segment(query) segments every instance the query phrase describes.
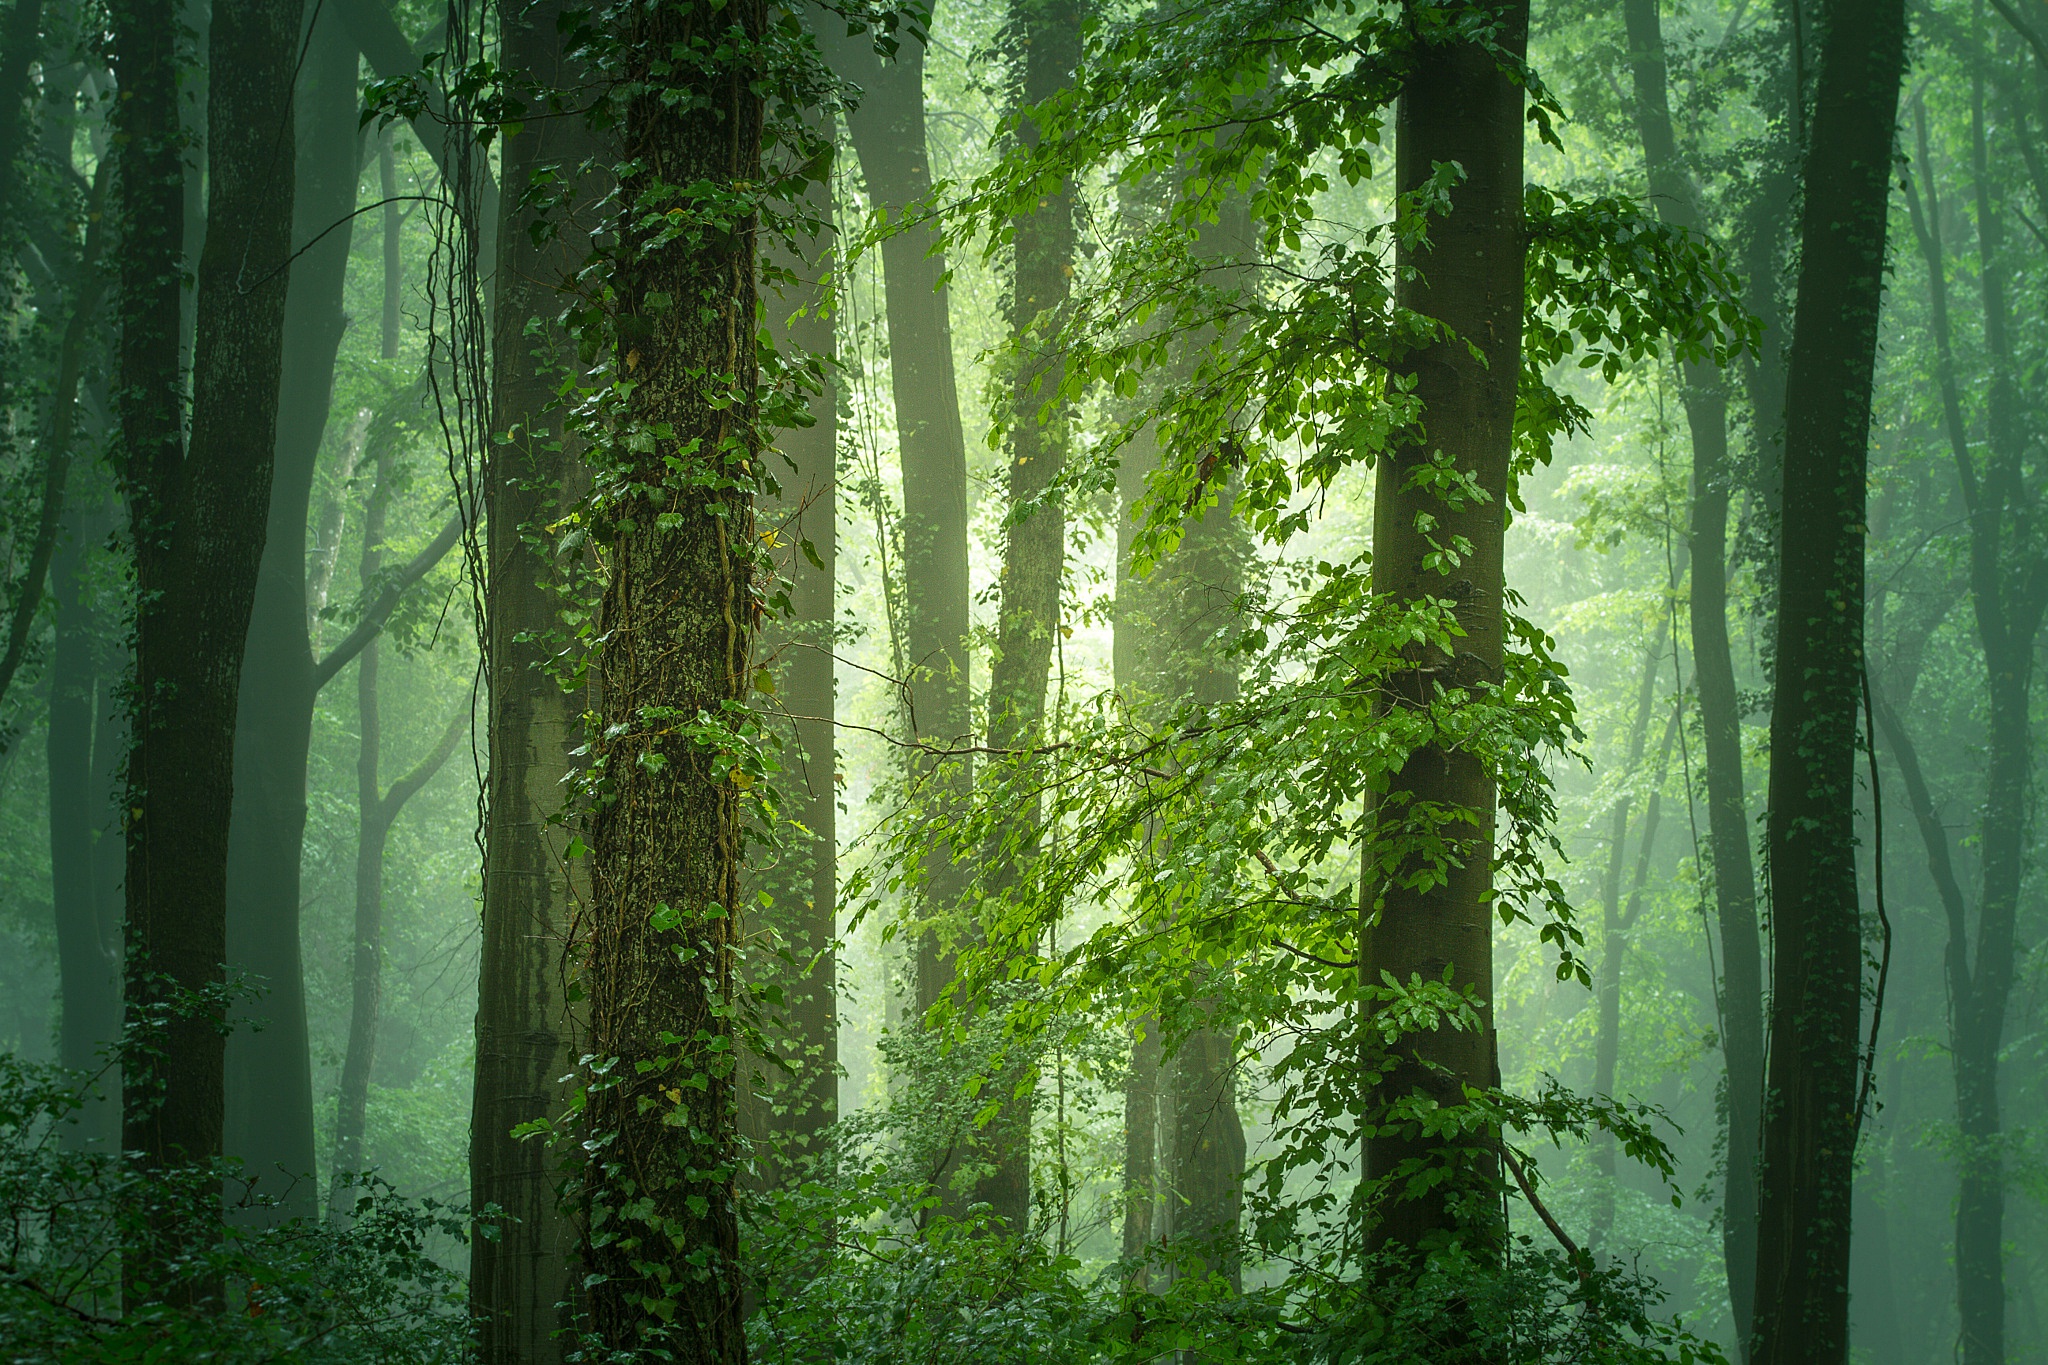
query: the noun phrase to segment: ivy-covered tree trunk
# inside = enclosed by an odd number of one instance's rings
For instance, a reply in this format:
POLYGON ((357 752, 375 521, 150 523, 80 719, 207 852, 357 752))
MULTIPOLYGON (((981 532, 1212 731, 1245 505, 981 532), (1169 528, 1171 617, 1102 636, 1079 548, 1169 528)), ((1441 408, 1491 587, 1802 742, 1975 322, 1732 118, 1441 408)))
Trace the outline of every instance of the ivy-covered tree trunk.
MULTIPOLYGON (((561 372, 575 372, 575 345, 555 323, 590 246, 563 218, 594 213, 597 196, 578 166, 605 151, 585 119, 573 117, 530 118, 503 140, 493 324, 493 444, 485 473, 489 771, 470 1167, 471 1208, 503 1210, 495 1227, 472 1236, 469 1287, 480 1365, 553 1365, 565 1352, 557 1306, 571 1298, 577 1227, 561 1201, 560 1146, 513 1136, 520 1125, 564 1116, 570 1105, 578 1023, 569 1004, 569 945, 578 901, 590 894, 583 863, 565 856, 576 823, 568 819, 587 698, 558 676, 551 661, 569 643, 564 592, 578 597, 581 556, 556 553, 547 528, 560 522, 589 486, 579 441, 564 425, 554 399, 561 372), (542 175, 567 188, 570 202, 525 202, 542 175)), ((531 5, 511 0, 499 6, 503 65, 549 89, 574 88, 585 74, 564 58, 560 0, 531 5)))
POLYGON ((1756 1307, 1752 1357, 1760 1365, 1822 1365, 1847 1359, 1849 1252, 1858 1077, 1862 950, 1855 852, 1855 762, 1863 669, 1865 485, 1873 374, 1884 273, 1891 156, 1906 33, 1903 0, 1876 0, 1847 23, 1841 10, 1825 35, 1806 170, 1800 269, 1788 381, 1780 587, 1777 617, 1767 846, 1772 885, 1772 1000, 1762 1153, 1756 1307))
POLYGON ((814 182, 802 211, 812 219, 799 257, 773 251, 776 266, 791 277, 763 299, 772 341, 792 364, 823 357, 825 388, 808 402, 811 426, 779 429, 768 465, 779 491, 761 500, 760 515, 778 575, 789 580, 787 614, 766 612, 756 650, 773 688, 780 771, 775 779, 783 824, 774 853, 750 863, 745 885, 748 988, 772 994, 763 1031, 774 1057, 747 1056, 741 1103, 741 1128, 752 1150, 755 1187, 769 1190, 806 1177, 830 1151, 828 1134, 836 1117, 838 1082, 836 992, 836 818, 838 798, 835 730, 836 486, 837 436, 836 392, 829 364, 837 347, 835 316, 826 306, 822 278, 833 266, 831 184, 814 182))
MULTIPOLYGON (((1381 462, 1375 483, 1373 592, 1404 604, 1426 598, 1451 600, 1464 637, 1454 657, 1431 657, 1391 682, 1400 706, 1426 705, 1436 688, 1495 686, 1504 676, 1503 540, 1522 329, 1525 241, 1522 221, 1523 91, 1512 69, 1527 44, 1527 0, 1486 5, 1498 51, 1432 26, 1413 53, 1397 116, 1396 191, 1407 196, 1423 186, 1445 162, 1464 168, 1445 215, 1430 220, 1426 239, 1404 234, 1396 259, 1396 305, 1443 322, 1455 335, 1418 351, 1411 362, 1423 429, 1381 462), (1454 504, 1414 477, 1438 451, 1485 495, 1454 504), (1453 564, 1434 554, 1456 537, 1471 545, 1453 564)), ((1494 1084, 1491 861, 1496 793, 1478 756, 1460 750, 1432 745, 1412 753, 1380 799, 1379 819, 1400 822, 1421 807, 1469 812, 1475 824, 1443 833, 1455 862, 1440 881, 1418 890, 1420 864, 1362 880, 1362 971, 1367 982, 1445 981, 1478 1000, 1483 1027, 1470 1032, 1442 1028, 1403 1039, 1385 1093, 1366 1098, 1370 1112, 1415 1092, 1460 1106, 1463 1087, 1494 1084)), ((1457 1227, 1456 1194, 1444 1187, 1426 1197, 1383 1197, 1374 1236, 1382 1242, 1417 1248, 1428 1234, 1457 1227)), ((1446 1160, 1439 1142, 1407 1125, 1382 1124, 1364 1145, 1365 1174, 1379 1179, 1408 1159, 1446 1160)), ((1419 18, 1434 7, 1414 3, 1419 18)))
MULTIPOLYGON (((1734 470, 1729 455, 1729 406, 1724 375, 1708 361, 1686 364, 1682 391, 1693 453, 1688 533, 1690 630, 1706 772, 1709 830, 1722 976, 1719 992, 1727 1122, 1726 1170, 1723 1184, 1722 1245, 1737 1341, 1746 1344, 1753 1316, 1758 1155, 1764 1065, 1762 963, 1741 748, 1741 713, 1729 634, 1727 527, 1734 470)), ((1637 124, 1653 205, 1665 222, 1705 236, 1707 229, 1697 187, 1681 158, 1672 126, 1661 16, 1656 0, 1626 0, 1624 7, 1637 124)))
POLYGON ((609 271, 616 341, 610 358, 616 406, 599 470, 595 522, 607 573, 599 624, 600 717, 593 748, 592 880, 584 976, 591 1020, 582 1170, 589 1331, 600 1349, 736 1365, 745 1359, 738 1254, 734 991, 744 792, 761 778, 746 708, 758 599, 753 493, 759 479, 754 206, 761 170, 767 5, 645 0, 617 12, 623 104, 620 234, 609 271))
POLYGON ((355 46, 341 35, 334 18, 309 13, 297 102, 299 128, 293 243, 304 250, 292 263, 284 318, 275 465, 264 551, 248 635, 238 711, 229 875, 229 962, 260 994, 236 1004, 233 1013, 242 1022, 227 1044, 225 1145, 260 1194, 279 1200, 282 1210, 304 1217, 318 1208, 311 1064, 300 939, 301 868, 307 813, 307 784, 317 686, 307 610, 306 534, 315 470, 327 422, 337 355, 347 324, 344 294, 360 160, 355 46))
MULTIPOLYGON (((131 509, 138 595, 126 889, 128 916, 127 1001, 131 1019, 147 1029, 124 1077, 124 1145, 150 1166, 209 1161, 221 1153, 228 844, 236 702, 271 492, 294 170, 275 150, 293 145, 292 76, 300 28, 299 0, 224 0, 213 10, 210 41, 208 243, 199 269, 190 446, 180 437, 177 350, 183 175, 178 148, 174 17, 168 5, 138 0, 115 10, 123 226, 120 379, 124 479, 131 509)), ((134 1265, 127 1276, 131 1292, 141 1292, 146 1266, 134 1265)))

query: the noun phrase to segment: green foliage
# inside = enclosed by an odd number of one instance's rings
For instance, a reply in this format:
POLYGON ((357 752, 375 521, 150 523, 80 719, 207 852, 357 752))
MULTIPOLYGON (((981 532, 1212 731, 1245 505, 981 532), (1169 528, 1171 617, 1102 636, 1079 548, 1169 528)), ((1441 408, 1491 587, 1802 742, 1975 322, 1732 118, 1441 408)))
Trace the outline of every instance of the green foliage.
POLYGON ((462 1279, 433 1256, 433 1247, 459 1243, 467 1228, 460 1211, 428 1201, 411 1202, 374 1177, 357 1182, 354 1215, 345 1226, 278 1218, 267 1206, 231 1197, 228 1225, 206 1213, 239 1184, 231 1167, 144 1172, 117 1156, 77 1150, 74 1137, 83 1089, 104 1081, 0 1056, 0 1202, 9 1212, 0 1234, 0 1334, 11 1359, 121 1362, 215 1361, 236 1365, 283 1359, 318 1365, 453 1365, 464 1358, 468 1329, 462 1279), (189 1302, 204 1286, 225 1286, 224 1299, 189 1302), (177 1236, 176 1230, 211 1226, 212 1237, 177 1236))

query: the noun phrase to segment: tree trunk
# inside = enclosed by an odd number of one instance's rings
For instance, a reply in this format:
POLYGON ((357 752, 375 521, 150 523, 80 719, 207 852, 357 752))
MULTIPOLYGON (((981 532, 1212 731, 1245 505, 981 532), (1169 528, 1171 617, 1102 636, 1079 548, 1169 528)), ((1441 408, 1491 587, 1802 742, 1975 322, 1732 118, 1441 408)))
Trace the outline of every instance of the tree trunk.
POLYGON ((298 191, 291 238, 299 248, 320 239, 292 262, 284 320, 275 463, 263 557, 248 634, 236 733, 235 787, 228 881, 229 961, 261 994, 238 1003, 234 1013, 246 1022, 228 1040, 226 1145, 258 1193, 280 1201, 271 1212, 310 1217, 318 1209, 312 1085, 299 924, 309 756, 317 685, 306 610, 306 544, 312 484, 331 399, 336 355, 347 324, 343 295, 360 158, 357 112, 357 53, 332 18, 309 10, 304 63, 299 82, 298 191))
POLYGON ((1855 756, 1863 663, 1865 487, 1872 379, 1884 275, 1889 174, 1905 37, 1903 0, 1881 0, 1826 33, 1806 168, 1800 271, 1787 392, 1782 552, 1777 624, 1767 845, 1772 877, 1773 986, 1762 1163, 1753 1358, 1760 1365, 1825 1365, 1847 1359, 1848 1277, 1857 1099, 1862 950, 1855 854, 1855 756))
MULTIPOLYGON (((368 1089, 373 1070, 381 1000, 383 865, 389 834, 405 804, 446 764, 464 730, 467 713, 458 713, 432 751, 387 793, 380 786, 381 730, 379 641, 371 640, 358 658, 357 697, 359 721, 357 775, 358 821, 350 1026, 338 1092, 328 1215, 337 1222, 344 1220, 352 1207, 343 1181, 363 1168, 368 1089)), ((368 597, 383 568, 382 546, 394 472, 393 452, 387 444, 377 460, 376 481, 367 503, 362 530, 361 582, 368 597)))
MULTIPOLYGON (((1623 878, 1633 793, 1625 790, 1616 801, 1611 823, 1608 863, 1602 882, 1602 954, 1594 986, 1596 1017, 1595 1058, 1592 1091, 1595 1096, 1611 1097, 1617 1080, 1620 1036, 1620 992, 1627 942, 1622 901, 1623 878)), ((1631 788, 1639 775, 1645 751, 1656 681, 1668 638, 1668 623, 1660 621, 1652 646, 1646 653, 1623 773, 1631 788)), ((1611 1135, 1603 1134, 1594 1143, 1594 1165, 1601 1178, 1593 1192, 1594 1206, 1588 1233, 1588 1250, 1598 1254, 1611 1228, 1615 1205, 1616 1150, 1611 1135)), ((1639 892, 1647 864, 1654 822, 1646 818, 1635 890, 1639 892)), ((1663 761, 1660 757, 1657 786, 1653 787, 1653 807, 1661 791, 1663 761)))
MULTIPOLYGON (((1162 1054, 1158 1020, 1148 1018, 1138 1022, 1144 1034, 1134 1039, 1124 1092, 1124 1168, 1123 1173, 1122 1256, 1133 1261, 1146 1255, 1156 1237, 1155 1216, 1159 1193, 1158 1164, 1159 1137, 1158 1120, 1162 1070, 1162 1054)), ((1149 1273, 1139 1270, 1130 1287, 1142 1288, 1149 1283, 1149 1273)))
MULTIPOLYGON (((48 669, 49 713, 46 741, 52 893, 57 941, 61 1011, 58 1060, 69 1070, 97 1074, 112 1060, 106 1051, 120 1040, 120 918, 105 918, 104 861, 96 845, 118 838, 113 790, 104 781, 106 754, 96 755, 103 625, 81 578, 85 558, 111 527, 101 508, 82 510, 72 497, 63 540, 53 561, 50 586, 55 605, 54 641, 48 669)), ((105 1075, 65 1138, 87 1150, 114 1151, 118 1142, 118 1071, 105 1075)))
MULTIPOLYGON (((138 600, 128 839, 128 1005, 132 1021, 150 1023, 148 1047, 135 1053, 124 1080, 124 1145, 148 1166, 212 1160, 221 1153, 224 1053, 219 992, 225 984, 228 852, 236 705, 273 473, 293 178, 275 148, 292 143, 292 73, 299 30, 299 0, 222 0, 211 17, 209 241, 199 272, 190 450, 179 440, 177 351, 182 174, 175 139, 178 115, 173 14, 167 4, 124 0, 115 13, 123 101, 118 102, 124 220, 121 365, 123 451, 133 524, 138 600)), ((204 1240, 211 1214, 194 1208, 192 1232, 171 1235, 204 1240)))
MULTIPOLYGON (((1403 238, 1396 260, 1396 305, 1444 322, 1457 336, 1416 353, 1414 377, 1426 432, 1380 461, 1375 493, 1373 591, 1401 602, 1450 598, 1466 637, 1456 659, 1433 660, 1391 683, 1403 706, 1423 703, 1441 667, 1454 685, 1481 686, 1501 680, 1504 657, 1503 539, 1523 310, 1522 88, 1484 46, 1468 41, 1444 41, 1416 49, 1397 113, 1397 191, 1406 196, 1425 184, 1440 163, 1458 161, 1466 177, 1452 190, 1449 213, 1429 223, 1428 239, 1403 238), (1410 478, 1439 449, 1489 497, 1455 509, 1410 478), (1467 539, 1473 548, 1460 564, 1429 567, 1432 540, 1467 539)), ((1493 1085, 1496 1073, 1492 1012, 1490 866, 1495 794, 1489 777, 1474 754, 1431 746, 1411 753, 1380 805, 1396 821, 1416 802, 1473 812, 1477 831, 1456 837, 1458 865, 1431 891, 1413 890, 1399 874, 1376 886, 1362 879, 1362 974, 1366 982, 1446 979, 1479 1001, 1484 1027, 1472 1033, 1441 1029, 1401 1040, 1405 1061, 1386 1081, 1393 1092, 1423 1092, 1462 1105, 1462 1087, 1493 1085)), ((1415 1249, 1429 1233, 1465 1224, 1453 1207, 1474 1190, 1407 1200, 1390 1190, 1381 1198, 1374 1239, 1415 1249)), ((1387 1130, 1364 1143, 1365 1175, 1376 1180, 1410 1158, 1440 1161, 1446 1156, 1427 1135, 1387 1130)), ((1497 24, 1496 41, 1513 56, 1526 45, 1529 10, 1526 0, 1484 6, 1497 24)))
MULTIPOLYGON (((1018 353, 1011 389, 1011 423, 996 642, 991 661, 988 703, 989 746, 1007 768, 1021 776, 1037 768, 1029 753, 1043 738, 1046 697, 1060 617, 1067 527, 1063 493, 1055 487, 1064 467, 1071 419, 1069 406, 1059 395, 1064 366, 1045 342, 1066 311, 1075 247, 1075 203, 1064 184, 1016 222, 1009 320, 1018 353)), ((994 1165, 976 1193, 1014 1233, 1027 1227, 1032 1199, 1031 1142, 1034 1103, 1029 1089, 1014 1094, 1029 1058, 1013 1058, 994 1084, 1010 1098, 976 1139, 994 1165)), ((1051 98, 1071 82, 1080 57, 1081 11, 1075 0, 1016 0, 1009 23, 1021 70, 1021 99, 1026 106, 1051 98)), ((1010 886, 1036 855, 1041 830, 1037 802, 1030 802, 987 854, 995 883, 1010 886)), ((1038 129, 1027 120, 1020 137, 1035 146, 1038 129)))
POLYGON ((622 129, 621 234, 609 277, 617 303, 613 375, 630 382, 600 472, 596 528, 606 546, 607 576, 599 620, 601 723, 593 742, 596 781, 586 977, 591 1023, 583 1179, 590 1330, 602 1350, 737 1365, 745 1359, 737 1240, 733 1025, 735 917, 739 910, 743 788, 758 779, 741 726, 758 612, 752 491, 758 480, 755 218, 740 203, 761 180, 762 73, 755 56, 768 22, 765 3, 655 2, 627 12, 620 73, 629 84, 622 129))
POLYGON ((779 430, 769 467, 780 490, 761 499, 761 517, 772 539, 777 571, 788 579, 788 616, 772 612, 764 618, 756 652, 775 683, 780 772, 776 780, 783 824, 780 847, 768 858, 750 859, 744 899, 751 910, 759 893, 770 898, 757 926, 748 926, 748 988, 774 987, 781 999, 765 1029, 775 1060, 749 1056, 741 1099, 741 1126, 752 1151, 755 1188, 785 1188, 830 1154, 829 1135, 837 1110, 838 1066, 835 990, 837 763, 833 724, 836 585, 836 387, 831 367, 837 330, 820 279, 833 265, 831 184, 813 183, 804 208, 819 224, 799 259, 775 249, 776 265, 794 277, 764 299, 772 338, 792 361, 823 357, 825 388, 808 404, 812 425, 779 430))
MULTIPOLYGON (((1728 450, 1728 403, 1723 376, 1710 365, 1694 361, 1685 367, 1683 395, 1693 453, 1691 506, 1689 510, 1690 624, 1708 791, 1709 836, 1721 953, 1721 1025, 1728 1140, 1722 1216, 1723 1255, 1737 1342, 1747 1343, 1753 1316, 1756 1220, 1756 1175, 1763 1081, 1762 966, 1741 747, 1741 713, 1729 637, 1726 540, 1733 469, 1728 450)), ((1637 122, 1653 203, 1663 220, 1704 236, 1707 228, 1694 183, 1680 159, 1671 120, 1660 11, 1656 0, 1624 0, 1637 122)), ((1758 401, 1774 413, 1782 397, 1763 395, 1758 401)), ((1765 299, 1775 299, 1775 278, 1761 282, 1765 299)), ((1767 222, 1760 234, 1775 243, 1775 226, 1767 222)), ((1775 362, 1762 367, 1777 375, 1775 362)))
MULTIPOLYGON (((512 1136, 519 1125, 561 1117, 569 1107, 578 1028, 567 995, 567 950, 577 903, 589 894, 584 863, 568 859, 569 809, 586 700, 553 672, 552 657, 565 642, 562 591, 578 572, 574 556, 559 565, 546 533, 588 488, 580 446, 552 405, 559 372, 576 373, 574 343, 552 324, 589 249, 587 235, 565 229, 538 242, 532 230, 544 209, 522 204, 538 174, 559 166, 566 172, 607 150, 583 118, 534 118, 504 139, 493 326, 493 430, 503 435, 486 467, 489 773, 470 1171, 472 1208, 503 1210, 494 1234, 471 1237, 470 1308, 479 1328, 479 1365, 552 1365, 564 1356, 557 1307, 573 1293, 570 1263, 579 1233, 559 1198, 561 1150, 512 1136)), ((560 0, 500 4, 504 65, 550 89, 574 88, 583 76, 564 62, 560 0)), ((574 205, 588 215, 600 194, 581 177, 565 176, 574 205)))
POLYGON ((2010 270, 1987 144, 1982 66, 1973 72, 1972 131, 1980 287, 1990 374, 1986 407, 1990 459, 1980 480, 1968 466, 1960 470, 1970 522, 1972 595, 1986 676, 1988 773, 1981 831, 1979 919, 1974 955, 1965 940, 1951 941, 1952 1037, 1960 1135, 1955 1249, 1963 1365, 2002 1365, 2006 1358, 2004 1231, 2005 1176, 1999 1098, 1999 1061, 2016 964, 2015 927, 2025 866, 2027 791, 2032 768, 2031 679, 2044 605, 2039 551, 2028 535, 2038 495, 2026 489, 2024 435, 2008 296, 2010 270))
MULTIPOLYGON (((932 228, 920 225, 892 235, 881 245, 892 387, 902 474, 906 679, 914 736, 929 745, 948 746, 972 743, 969 655, 968 479, 953 357, 945 258, 932 228)), ((837 38, 828 27, 821 40, 837 74, 858 83, 865 95, 847 121, 873 203, 896 216, 931 192, 923 83, 925 46, 906 34, 893 61, 876 61, 864 38, 837 38)), ((924 895, 929 915, 943 917, 962 904, 968 878, 963 851, 940 846, 926 859, 924 895)), ((963 758, 918 765, 923 802, 940 809, 957 808, 972 792, 971 765, 963 758)), ((917 944, 916 1005, 920 1017, 939 999, 952 979, 951 953, 929 932, 917 944)))

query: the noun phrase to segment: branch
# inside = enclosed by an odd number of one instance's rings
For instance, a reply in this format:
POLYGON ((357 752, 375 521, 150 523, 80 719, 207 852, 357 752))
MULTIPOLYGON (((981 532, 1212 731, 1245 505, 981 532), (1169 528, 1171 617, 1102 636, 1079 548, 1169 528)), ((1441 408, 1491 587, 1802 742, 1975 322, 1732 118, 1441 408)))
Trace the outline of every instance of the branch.
POLYGON ((453 753, 460 738, 467 731, 470 712, 466 706, 451 717, 435 749, 405 776, 396 782, 379 801, 378 812, 387 826, 394 821, 403 807, 438 771, 453 753))
POLYGON ((1881 688, 1872 688, 1873 713, 1878 729, 1882 731, 1905 784, 1908 800, 1923 840, 1930 872, 1945 912, 1950 942, 1948 957, 1949 986, 1959 1009, 1968 1003, 1973 980, 1968 959, 1966 904, 1954 871, 1947 833, 1929 791, 1914 743, 1881 688))
MULTIPOLYGON (((53 397, 40 517, 23 583, 15 606, 4 657, 0 657, 0 698, 4 698, 26 653, 28 641, 42 598, 63 512, 76 426, 77 398, 92 319, 105 292, 106 279, 98 267, 109 216, 103 212, 111 158, 102 158, 95 178, 86 244, 80 262, 76 300, 61 343, 58 380, 53 397)), ((0 735, 0 751, 11 742, 11 736, 0 735)))
MULTIPOLYGON (((336 17, 375 75, 382 80, 396 80, 421 73, 421 55, 409 43, 384 0, 333 0, 336 17)), ((444 183, 455 179, 454 152, 456 141, 469 133, 448 119, 445 101, 437 92, 432 95, 427 113, 411 125, 441 174, 444 183), (440 123, 438 130, 427 127, 427 123, 440 123)), ((472 227, 485 249, 496 230, 498 186, 480 157, 471 168, 477 178, 479 222, 472 227)), ((486 250, 484 261, 493 259, 486 250)))
POLYGON ((1519 1159, 1505 1142, 1494 1140, 1489 1143, 1507 1166, 1526 1200, 1566 1253, 1574 1267, 1582 1288, 1591 1289, 1591 1275, 1588 1255, 1568 1234, 1537 1195, 1533 1183, 1519 1159))
POLYGON ((1991 0, 1992 4, 2006 21, 2031 47, 2037 60, 2048 70, 2048 41, 2018 11, 2010 0, 1991 0))
POLYGON ((465 520, 459 511, 450 517, 433 540, 416 554, 378 596, 356 625, 313 669, 312 689, 316 694, 373 639, 377 637, 404 594, 439 563, 459 538, 465 520))

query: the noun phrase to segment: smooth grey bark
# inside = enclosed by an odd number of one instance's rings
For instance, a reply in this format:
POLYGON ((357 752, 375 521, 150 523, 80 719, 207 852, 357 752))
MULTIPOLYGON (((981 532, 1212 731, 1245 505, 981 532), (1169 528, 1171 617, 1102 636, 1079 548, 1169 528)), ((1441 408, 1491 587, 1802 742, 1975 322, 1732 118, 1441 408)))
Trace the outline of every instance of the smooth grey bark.
POLYGON ((248 635, 236 730, 234 815, 230 837, 228 959, 261 993, 236 1008, 242 1023, 228 1043, 226 1144, 259 1196, 277 1199, 280 1212, 309 1217, 318 1209, 311 1069, 300 945, 300 882, 313 711, 318 689, 306 610, 307 529, 315 467, 328 417, 336 356, 346 325, 343 297, 361 153, 356 114, 357 52, 331 17, 309 9, 304 61, 298 85, 297 194, 291 235, 295 250, 342 222, 292 262, 284 323, 273 480, 263 558, 248 635))
MULTIPOLYGON (((1070 186, 1049 193, 1016 222, 1009 321, 1017 351, 1010 395, 1010 437, 1007 449, 1007 510, 1003 531, 995 648, 991 657, 988 702, 988 748, 1028 787, 1038 766, 1030 753, 1043 739, 1048 687, 1061 618, 1067 526, 1064 492, 1058 486, 1071 436, 1072 409, 1060 392, 1065 370, 1052 338, 1066 311, 1076 247, 1076 204, 1070 186)), ((1016 1084, 1028 1059, 1011 1059, 994 1083, 1011 1096, 976 1140, 993 1166, 975 1192, 1011 1230, 1022 1233, 1028 1223, 1032 1200, 1033 1094, 1016 1084)), ((1071 83, 1080 59, 1082 7, 1078 0, 1014 0, 1009 28, 1021 67, 1020 95, 1025 107, 1049 99, 1071 83)), ((1035 857, 1041 832, 1036 799, 1018 805, 1015 819, 984 853, 987 876, 999 896, 1035 857)), ((1020 134, 1027 146, 1038 143, 1038 128, 1027 121, 1020 134)))
MULTIPOLYGON (((1393 602, 1450 598, 1465 635, 1454 658, 1433 656, 1389 681, 1398 706, 1421 706, 1437 686, 1496 684, 1502 675, 1506 625, 1503 542, 1523 312, 1523 91, 1487 46, 1448 38, 1415 51, 1397 112, 1396 189, 1409 194, 1446 162, 1460 162, 1467 176, 1451 193, 1449 213, 1430 221, 1428 241, 1405 241, 1396 254, 1396 304, 1444 322, 1458 339, 1421 348, 1410 358, 1423 426, 1378 463, 1374 506, 1372 590, 1393 602), (1488 498, 1453 507, 1409 476, 1438 449, 1452 455, 1488 498), (1437 537, 1468 539, 1473 549, 1453 568, 1431 555, 1437 537)), ((1361 879, 1361 966, 1365 981, 1443 979, 1481 1000, 1481 1029, 1412 1035, 1396 1043, 1401 1062, 1382 1084, 1392 1093, 1421 1093, 1460 1105, 1463 1087, 1493 1085, 1491 855, 1496 792, 1477 756, 1440 745, 1410 754, 1381 806, 1399 819, 1412 802, 1461 809, 1476 816, 1476 830, 1455 838, 1457 860, 1440 885, 1419 891, 1397 872, 1376 886, 1361 879)), ((1390 1190, 1372 1233, 1378 1242, 1411 1249, 1462 1222, 1449 1189, 1410 1199, 1390 1190)), ((1366 1177, 1376 1179, 1408 1160, 1444 1161, 1442 1143, 1425 1133, 1388 1131, 1367 1140, 1363 1154, 1366 1177)), ((1518 57, 1525 51, 1529 14, 1527 0, 1484 5, 1505 56, 1518 57)))

